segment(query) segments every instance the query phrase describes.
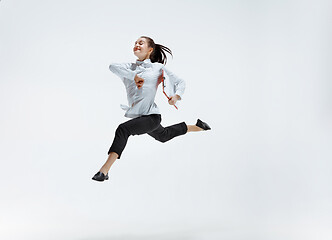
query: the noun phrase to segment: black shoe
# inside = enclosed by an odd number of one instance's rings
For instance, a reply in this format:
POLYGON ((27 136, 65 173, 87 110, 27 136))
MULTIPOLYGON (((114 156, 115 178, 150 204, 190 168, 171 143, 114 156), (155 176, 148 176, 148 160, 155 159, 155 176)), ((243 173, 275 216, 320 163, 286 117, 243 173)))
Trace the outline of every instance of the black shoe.
POLYGON ((202 121, 199 119, 197 119, 197 121, 196 126, 197 126, 203 129, 204 130, 211 130, 210 126, 206 123, 202 121))
POLYGON ((106 177, 104 173, 100 172, 99 172, 97 173, 96 173, 92 179, 97 181, 101 181, 108 180, 109 178, 109 177, 107 172, 106 177))

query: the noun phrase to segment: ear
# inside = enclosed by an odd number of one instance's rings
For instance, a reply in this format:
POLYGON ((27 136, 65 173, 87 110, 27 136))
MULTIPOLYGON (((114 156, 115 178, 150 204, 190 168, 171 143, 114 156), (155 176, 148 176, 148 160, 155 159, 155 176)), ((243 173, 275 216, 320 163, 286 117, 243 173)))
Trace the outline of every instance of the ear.
POLYGON ((153 48, 151 46, 148 53, 151 54, 153 52, 153 48))

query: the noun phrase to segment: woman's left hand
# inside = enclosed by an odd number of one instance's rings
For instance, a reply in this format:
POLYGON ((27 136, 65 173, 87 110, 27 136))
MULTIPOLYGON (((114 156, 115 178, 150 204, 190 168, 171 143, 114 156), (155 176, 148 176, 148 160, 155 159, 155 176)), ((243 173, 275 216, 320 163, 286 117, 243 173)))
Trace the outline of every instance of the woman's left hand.
POLYGON ((180 98, 180 96, 179 95, 175 95, 171 97, 170 98, 168 101, 169 104, 171 105, 175 105, 175 104, 180 98))

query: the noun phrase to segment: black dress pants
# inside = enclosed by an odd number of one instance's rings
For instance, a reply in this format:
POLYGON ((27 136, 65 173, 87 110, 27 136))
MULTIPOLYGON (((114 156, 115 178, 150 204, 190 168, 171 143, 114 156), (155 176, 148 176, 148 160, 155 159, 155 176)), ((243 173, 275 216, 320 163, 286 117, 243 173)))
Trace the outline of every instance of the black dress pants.
POLYGON ((161 114, 153 114, 149 115, 144 115, 130 120, 119 125, 116 130, 114 139, 112 144, 108 152, 109 155, 111 152, 115 152, 119 155, 119 159, 126 145, 128 139, 130 135, 139 135, 147 133, 148 134, 157 140, 163 143, 177 136, 184 135, 187 131, 187 125, 183 122, 173 125, 166 127, 164 127, 160 124, 161 120, 161 114))

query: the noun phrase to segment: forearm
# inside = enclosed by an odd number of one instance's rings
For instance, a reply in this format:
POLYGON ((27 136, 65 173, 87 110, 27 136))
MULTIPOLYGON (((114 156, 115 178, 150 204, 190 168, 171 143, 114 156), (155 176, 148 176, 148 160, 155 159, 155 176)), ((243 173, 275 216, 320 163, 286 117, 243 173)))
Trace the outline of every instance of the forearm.
POLYGON ((186 85, 184 80, 180 78, 176 75, 170 71, 168 69, 164 68, 165 71, 173 83, 174 85, 175 97, 176 95, 178 96, 178 100, 181 100, 183 95, 185 91, 186 85))

